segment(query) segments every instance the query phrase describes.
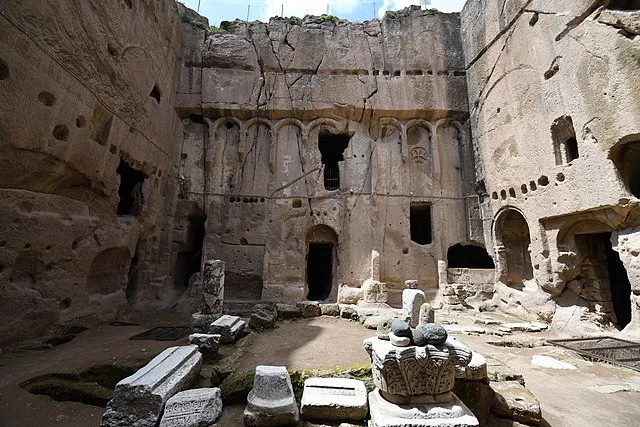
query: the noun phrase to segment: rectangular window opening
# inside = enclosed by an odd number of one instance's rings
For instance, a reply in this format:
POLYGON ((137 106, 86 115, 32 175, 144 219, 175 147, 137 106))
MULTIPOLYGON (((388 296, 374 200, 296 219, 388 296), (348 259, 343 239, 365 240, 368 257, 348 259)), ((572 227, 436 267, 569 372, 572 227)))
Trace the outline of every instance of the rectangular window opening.
POLYGON ((323 130, 319 133, 318 140, 318 147, 321 154, 321 160, 324 166, 324 186, 325 190, 330 191, 338 190, 340 187, 340 176, 338 162, 344 161, 344 151, 348 145, 352 134, 333 134, 327 130, 323 130))
POLYGON ((429 203, 417 202, 419 203, 411 203, 410 208, 410 228, 411 240, 419 244, 424 245, 432 243, 432 233, 431 204, 429 203))

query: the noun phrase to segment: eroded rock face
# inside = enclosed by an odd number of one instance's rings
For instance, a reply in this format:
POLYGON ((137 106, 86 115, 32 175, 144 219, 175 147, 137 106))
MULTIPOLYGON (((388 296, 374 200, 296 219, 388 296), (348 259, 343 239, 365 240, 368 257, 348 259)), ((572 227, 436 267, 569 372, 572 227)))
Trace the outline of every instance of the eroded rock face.
POLYGON ((0 274, 1 292, 0 341, 13 341, 42 335, 46 330, 76 318, 93 316, 107 321, 129 302, 160 303, 174 297, 170 242, 181 245, 171 227, 178 156, 174 143, 183 132, 172 101, 177 87, 183 26, 173 1, 143 2, 96 1, 92 7, 80 7, 73 2, 9 1, 2 3, 6 19, 0 44, 0 122, 0 230, 0 274))
MULTIPOLYGON (((419 281, 421 288, 436 288, 437 259, 442 259, 448 246, 467 238, 467 223, 474 224, 476 212, 463 198, 472 188, 471 152, 468 143, 466 87, 458 15, 415 9, 397 17, 363 23, 334 22, 311 16, 302 21, 274 18, 268 23, 236 21, 222 24, 227 33, 210 34, 201 45, 198 55, 184 65, 176 108, 185 113, 202 108, 204 116, 186 119, 181 172, 190 190, 186 197, 207 210, 205 257, 226 260, 226 297, 231 299, 326 300, 355 303, 361 297, 355 289, 369 279, 385 284, 397 300, 407 276, 419 281), (411 221, 428 225, 412 231, 411 221)), ((387 300, 376 295, 375 303, 387 300)))
POLYGON ((473 143, 477 150, 476 166, 477 176, 485 188, 482 206, 485 219, 485 235, 488 248, 494 246, 497 276, 517 297, 520 291, 536 295, 542 291, 558 304, 558 311, 548 306, 549 299, 537 297, 525 310, 541 318, 566 317, 566 308, 583 306, 595 321, 623 326, 640 314, 629 300, 639 282, 634 272, 634 253, 640 249, 634 239, 629 239, 616 249, 616 234, 632 236, 640 222, 638 176, 629 162, 638 160, 640 127, 639 92, 630 86, 613 82, 638 80, 637 10, 620 10, 619 4, 584 0, 571 2, 491 1, 469 0, 461 14, 461 29, 465 54, 473 143), (610 292, 625 288, 619 298, 610 292))

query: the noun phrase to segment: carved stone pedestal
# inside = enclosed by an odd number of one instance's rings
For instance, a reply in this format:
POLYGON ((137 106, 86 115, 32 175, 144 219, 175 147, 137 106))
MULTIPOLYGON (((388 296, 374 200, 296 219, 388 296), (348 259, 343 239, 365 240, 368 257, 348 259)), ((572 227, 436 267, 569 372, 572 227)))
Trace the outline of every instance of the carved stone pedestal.
POLYGON ((472 413, 455 395, 451 394, 453 398, 450 403, 432 403, 400 405, 389 402, 382 397, 379 390, 377 388, 369 394, 369 407, 371 418, 368 427, 419 427, 423 426, 440 427, 475 427, 479 425, 477 418, 472 413))

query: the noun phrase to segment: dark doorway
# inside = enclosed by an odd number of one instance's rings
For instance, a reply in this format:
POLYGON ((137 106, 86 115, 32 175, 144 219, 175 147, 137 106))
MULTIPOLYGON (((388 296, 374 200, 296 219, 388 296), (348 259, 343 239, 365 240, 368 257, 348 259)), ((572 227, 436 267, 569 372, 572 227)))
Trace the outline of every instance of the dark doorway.
POLYGON ((203 243, 205 235, 205 226, 206 216, 189 216, 188 222, 187 238, 182 250, 177 255, 174 267, 174 288, 179 293, 184 292, 188 287, 190 278, 196 273, 201 271, 201 264, 203 243))
POLYGON ((431 210, 431 204, 427 203, 421 203, 411 203, 410 208, 410 234, 411 240, 419 244, 423 245, 432 243, 432 233, 431 210))
POLYGON ((629 142, 616 144, 611 151, 611 158, 619 173, 625 186, 631 194, 640 199, 640 169, 638 166, 640 163, 640 140, 636 139, 629 142))
POLYGON ((617 252, 613 248, 611 242, 611 233, 602 233, 595 235, 598 240, 602 242, 605 252, 609 277, 609 284, 614 312, 616 316, 617 321, 616 325, 622 329, 631 321, 631 302, 630 298, 631 290, 631 285, 625 268, 617 252))
POLYGON ((351 136, 347 134, 333 134, 326 130, 319 132, 318 141, 318 145, 321 156, 321 160, 324 165, 324 185, 325 189, 331 191, 339 189, 340 185, 340 179, 338 162, 344 160, 343 154, 348 145, 351 136))
POLYGON ((640 0, 612 0, 607 7, 610 9, 623 10, 636 10, 640 9, 640 0))
POLYGON ((145 174, 132 168, 125 161, 121 160, 116 171, 120 176, 120 185, 118 190, 119 200, 117 208, 117 215, 122 216, 137 216, 141 213, 144 200, 143 195, 142 188, 145 177, 145 174))
POLYGON ((333 243, 309 243, 307 259, 307 279, 308 291, 307 300, 324 300, 328 298, 330 294, 332 285, 332 277, 333 267, 332 263, 333 243))
POLYGON ((457 244, 450 247, 447 252, 448 268, 461 268, 484 269, 491 269, 495 268, 493 260, 489 255, 485 248, 478 246, 457 244))

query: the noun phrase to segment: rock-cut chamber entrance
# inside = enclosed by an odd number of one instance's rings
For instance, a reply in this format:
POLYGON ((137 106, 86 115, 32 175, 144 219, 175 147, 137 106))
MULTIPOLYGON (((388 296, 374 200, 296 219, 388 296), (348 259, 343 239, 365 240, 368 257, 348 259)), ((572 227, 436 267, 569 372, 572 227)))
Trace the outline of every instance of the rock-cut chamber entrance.
POLYGON ((575 240, 579 254, 585 257, 581 274, 577 279, 582 279, 584 288, 584 293, 597 303, 606 303, 610 299, 615 316, 615 323, 618 328, 624 328, 631 320, 631 285, 625 268, 617 251, 614 250, 611 241, 611 231, 589 234, 576 234, 575 240))
POLYGON ((335 258, 337 241, 337 236, 331 228, 322 225, 313 228, 307 235, 306 279, 307 294, 306 299, 318 301, 325 300, 331 296, 334 287, 333 284, 336 272, 336 262, 335 258))

